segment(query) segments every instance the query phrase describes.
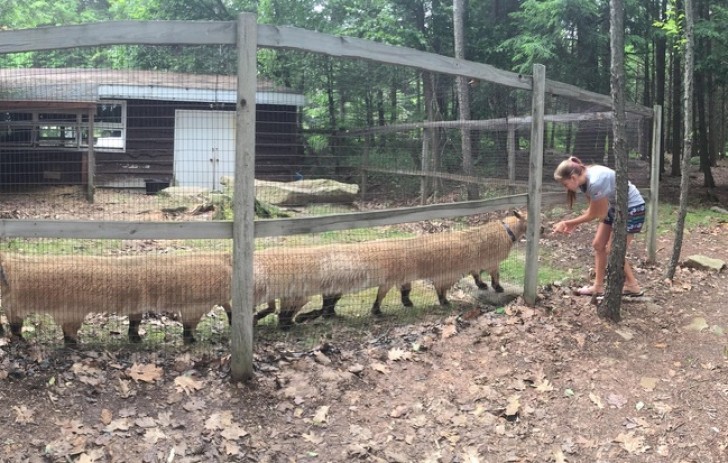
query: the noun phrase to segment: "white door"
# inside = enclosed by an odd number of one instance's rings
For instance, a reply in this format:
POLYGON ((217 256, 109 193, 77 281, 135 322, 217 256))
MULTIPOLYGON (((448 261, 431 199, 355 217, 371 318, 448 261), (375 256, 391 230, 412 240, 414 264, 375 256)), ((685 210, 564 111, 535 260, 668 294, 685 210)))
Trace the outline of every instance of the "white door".
POLYGON ((176 186, 191 186, 208 188, 212 190, 222 190, 220 182, 222 176, 234 176, 235 146, 235 112, 229 111, 176 110, 175 115, 174 144, 174 180, 176 186))

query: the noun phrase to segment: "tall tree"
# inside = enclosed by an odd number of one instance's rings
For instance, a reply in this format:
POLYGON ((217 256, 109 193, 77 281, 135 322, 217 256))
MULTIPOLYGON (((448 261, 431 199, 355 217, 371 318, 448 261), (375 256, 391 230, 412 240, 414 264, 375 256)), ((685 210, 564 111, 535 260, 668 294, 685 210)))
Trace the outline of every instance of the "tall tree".
MULTIPOLYGON (((465 59, 465 35, 464 31, 465 13, 465 0, 453 0, 454 47, 455 57, 461 59, 465 59)), ((457 76, 457 88, 459 112, 459 117, 460 121, 467 121, 471 119, 468 79, 463 76, 457 76)), ((466 127, 461 128, 462 165, 465 175, 474 176, 474 169, 472 153, 472 143, 471 130, 466 127)), ((469 183, 467 189, 469 201, 479 199, 479 189, 477 184, 469 183)))
POLYGON ((625 98, 624 37, 624 0, 610 0, 610 47, 611 53, 610 82, 613 111, 613 131, 616 178, 616 191, 615 218, 612 228, 612 241, 608 264, 607 285, 604 299, 598 307, 598 315, 617 322, 622 318, 620 313, 623 287, 625 278, 623 270, 626 252, 626 228, 628 185, 625 98))
POLYGON ((675 228, 675 236, 673 250, 665 276, 672 281, 680 257, 683 239, 685 220, 687 214, 688 200, 690 159, 692 154, 693 134, 693 86, 694 64, 694 17, 692 0, 685 0, 684 29, 684 91, 683 96, 684 130, 683 150, 681 166, 682 173, 679 210, 675 228))

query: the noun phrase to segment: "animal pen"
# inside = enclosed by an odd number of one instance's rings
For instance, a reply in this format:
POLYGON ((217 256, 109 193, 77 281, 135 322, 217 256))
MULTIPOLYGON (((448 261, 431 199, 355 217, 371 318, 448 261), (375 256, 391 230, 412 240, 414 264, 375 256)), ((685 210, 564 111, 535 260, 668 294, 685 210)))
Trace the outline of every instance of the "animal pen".
MULTIPOLYGON (((359 39, 337 37, 294 28, 259 25, 251 14, 230 22, 114 22, 0 32, 0 74, 1 302, 11 332, 43 342, 60 343, 60 328, 45 339, 41 333, 50 320, 31 316, 47 314, 62 327, 66 342, 148 340, 159 344, 230 339, 234 379, 251 376, 254 329, 261 333, 319 315, 341 315, 327 326, 330 331, 361 317, 368 324, 371 305, 386 313, 403 313, 448 302, 477 307, 490 304, 480 297, 504 286, 534 305, 539 281, 539 233, 542 207, 564 202, 563 190, 553 188, 553 168, 571 153, 585 161, 613 164, 611 98, 547 79, 543 66, 535 65, 533 76, 519 75, 482 64, 359 39), (507 212, 514 208, 529 213, 521 230, 507 212), (487 290, 465 275, 485 270, 487 290), (215 57, 216 68, 194 66, 197 59, 215 57), (56 62, 77 62, 79 67, 53 67, 56 62)), ((630 179, 657 201, 656 165, 660 128, 659 111, 630 104, 627 109, 630 179)), ((654 225, 647 250, 654 259, 654 225)))

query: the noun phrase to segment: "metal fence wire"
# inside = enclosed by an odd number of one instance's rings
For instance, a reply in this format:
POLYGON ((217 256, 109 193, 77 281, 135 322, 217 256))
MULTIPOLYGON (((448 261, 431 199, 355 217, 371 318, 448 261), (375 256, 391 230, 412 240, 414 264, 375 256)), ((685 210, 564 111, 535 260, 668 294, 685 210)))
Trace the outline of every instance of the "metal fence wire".
MULTIPOLYGON (((255 241, 255 298, 258 336, 277 336, 286 327, 289 339, 311 339, 310 329, 341 340, 360 332, 471 307, 499 307, 505 295, 518 296, 526 265, 521 224, 509 213, 528 191, 532 114, 532 91, 481 80, 366 59, 329 56, 308 51, 258 48, 255 117, 255 211, 258 222, 268 222, 273 232, 259 234, 255 241), (335 217, 340 225, 324 231, 277 224, 283 219, 320 224, 335 217), (470 114, 464 114, 458 99, 458 81, 465 79, 470 114), (401 208, 436 206, 409 220, 398 219, 401 208), (495 205, 472 208, 469 203, 493 199, 495 205), (387 220, 373 220, 362 212, 381 214, 387 220)), ((115 45, 3 54, 0 60, 0 216, 6 220, 113 221, 123 228, 125 222, 228 222, 233 219, 233 195, 236 155, 236 51, 234 45, 115 45)), ((102 343, 139 341, 164 345, 225 342, 228 335, 232 244, 230 239, 174 238, 79 238, 70 233, 63 238, 3 235, 0 253, 3 321, 8 332, 41 343, 102 343)), ((586 161, 614 166, 611 111, 607 107, 552 95, 547 98, 545 112, 543 190, 554 189, 553 168, 571 154, 586 161)), ((651 119, 642 113, 628 113, 630 180, 648 186, 651 119)))

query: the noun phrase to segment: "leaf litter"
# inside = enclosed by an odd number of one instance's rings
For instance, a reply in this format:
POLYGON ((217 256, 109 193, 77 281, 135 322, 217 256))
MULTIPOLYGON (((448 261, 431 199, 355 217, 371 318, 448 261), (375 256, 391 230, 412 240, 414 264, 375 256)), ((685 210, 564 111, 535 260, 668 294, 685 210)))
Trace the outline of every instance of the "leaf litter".
MULTIPOLYGON (((630 250, 639 278, 654 302, 623 305, 623 321, 618 326, 599 319, 589 301, 570 295, 568 286, 549 285, 540 289, 540 304, 532 309, 518 299, 499 312, 455 305, 450 315, 401 326, 374 323, 359 342, 333 333, 322 346, 307 350, 293 343, 256 341, 256 375, 250 384, 235 384, 229 379, 230 355, 225 345, 161 355, 151 352, 101 352, 82 346, 74 352, 33 344, 22 346, 0 340, 0 397, 6 405, 0 416, 0 461, 23 462, 39 458, 80 462, 133 461, 203 462, 214 461, 430 461, 435 462, 618 461, 622 462, 721 461, 728 446, 728 422, 721 411, 728 398, 728 383, 724 378, 728 358, 725 334, 717 328, 728 326, 728 314, 723 313, 727 274, 679 269, 674 284, 663 283, 663 267, 645 263, 641 251, 630 250)), ((693 233, 686 247, 713 249, 716 257, 728 259, 727 229, 710 228, 707 233, 693 233)), ((577 267, 573 248, 545 240, 558 260, 577 267)), ((583 243, 587 256, 591 230, 570 240, 583 243)), ((666 262, 664 249, 658 261, 666 262)), ((574 275, 586 274, 576 267, 574 275)))

